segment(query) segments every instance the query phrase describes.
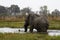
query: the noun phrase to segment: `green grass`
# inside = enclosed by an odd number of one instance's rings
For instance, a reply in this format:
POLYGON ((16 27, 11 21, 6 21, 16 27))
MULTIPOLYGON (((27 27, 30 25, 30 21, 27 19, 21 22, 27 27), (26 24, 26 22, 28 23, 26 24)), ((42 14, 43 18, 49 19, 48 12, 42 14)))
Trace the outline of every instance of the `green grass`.
MULTIPOLYGON (((0 21, 0 27, 8 27, 15 28, 19 28, 24 26, 24 21, 20 22, 22 21, 18 22, 17 21, 15 22, 10 21, 12 22, 7 21, 9 22, 4 21, 0 21)), ((50 20, 49 23, 49 29, 60 29, 60 20, 56 21, 58 20, 50 20)))
POLYGON ((17 27, 15 28, 22 27, 23 27, 24 23, 25 22, 0 22, 0 27, 10 27, 14 28, 17 27))
POLYGON ((46 34, 44 34, 32 33, 20 34, 13 34, 9 33, 11 34, 0 34, 0 40, 60 40, 60 36, 49 36, 46 34))
MULTIPOLYGON (((0 33, 0 40, 60 40, 60 36, 50 36, 46 34, 33 33, 28 33, 24 34, 14 33, 15 34, 10 33, 6 34, 8 33, 1 34, 3 33, 0 33)), ((11 27, 16 28, 14 27, 20 28, 18 27, 23 27, 24 23, 24 22, 19 21, 21 22, 11 22, 13 21, 9 22, 6 22, 0 21, 0 27, 11 27)), ((54 20, 50 20, 49 23, 50 24, 49 29, 60 29, 60 21, 54 20)))
POLYGON ((49 23, 50 27, 49 25, 49 29, 60 29, 60 21, 58 20, 50 20, 49 23))

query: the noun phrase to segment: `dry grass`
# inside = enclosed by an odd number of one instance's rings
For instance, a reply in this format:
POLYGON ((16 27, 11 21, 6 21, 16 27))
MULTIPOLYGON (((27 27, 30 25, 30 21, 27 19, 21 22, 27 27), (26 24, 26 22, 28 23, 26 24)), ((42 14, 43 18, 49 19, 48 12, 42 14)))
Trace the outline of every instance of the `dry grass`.
POLYGON ((3 17, 0 17, 0 21, 13 21, 11 22, 16 21, 21 21, 21 22, 25 20, 24 17, 22 17, 16 16, 18 17, 12 16, 7 16, 3 17))

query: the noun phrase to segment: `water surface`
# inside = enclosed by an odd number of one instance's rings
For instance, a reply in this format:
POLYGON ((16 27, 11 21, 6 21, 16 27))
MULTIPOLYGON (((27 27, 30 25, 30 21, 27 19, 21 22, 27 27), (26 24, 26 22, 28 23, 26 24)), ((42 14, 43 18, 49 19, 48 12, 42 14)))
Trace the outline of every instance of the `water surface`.
MULTIPOLYGON (((0 28, 0 33, 23 33, 27 33, 25 32, 24 32, 24 28, 8 28, 4 27, 6 28, 0 28)), ((58 36, 59 35, 60 37, 60 30, 47 30, 48 34, 48 35, 53 36, 58 36)), ((33 32, 37 32, 36 28, 35 30, 34 28, 33 32)), ((29 28, 28 31, 27 32, 29 32, 29 28)))

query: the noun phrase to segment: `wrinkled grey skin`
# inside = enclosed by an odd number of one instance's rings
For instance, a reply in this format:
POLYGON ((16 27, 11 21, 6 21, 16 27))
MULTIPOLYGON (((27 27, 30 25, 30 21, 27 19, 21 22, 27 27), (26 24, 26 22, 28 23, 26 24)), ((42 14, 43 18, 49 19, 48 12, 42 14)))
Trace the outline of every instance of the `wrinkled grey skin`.
POLYGON ((30 26, 30 32, 33 32, 33 29, 36 29, 38 33, 39 32, 47 32, 48 27, 49 25, 48 21, 46 17, 35 14, 29 14, 26 19, 25 22, 24 26, 25 30, 26 33, 27 31, 27 27, 30 26))

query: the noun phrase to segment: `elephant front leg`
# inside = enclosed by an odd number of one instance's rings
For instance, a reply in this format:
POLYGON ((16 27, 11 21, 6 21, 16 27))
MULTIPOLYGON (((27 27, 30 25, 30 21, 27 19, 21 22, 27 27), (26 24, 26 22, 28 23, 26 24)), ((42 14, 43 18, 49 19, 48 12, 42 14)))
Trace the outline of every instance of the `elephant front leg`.
POLYGON ((23 32, 27 32, 27 29, 29 24, 26 22, 24 26, 25 31, 23 32))
POLYGON ((27 32, 27 26, 24 26, 25 31, 23 32, 27 32))

